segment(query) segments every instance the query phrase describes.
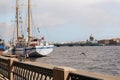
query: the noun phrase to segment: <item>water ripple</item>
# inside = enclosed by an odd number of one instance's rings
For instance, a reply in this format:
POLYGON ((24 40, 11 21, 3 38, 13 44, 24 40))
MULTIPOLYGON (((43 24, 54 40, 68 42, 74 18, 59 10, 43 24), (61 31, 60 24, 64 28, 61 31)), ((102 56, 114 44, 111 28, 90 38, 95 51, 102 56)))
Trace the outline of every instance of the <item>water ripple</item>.
POLYGON ((116 76, 120 76, 120 66, 119 68, 120 64, 120 46, 91 46, 93 47, 89 46, 80 47, 82 46, 78 47, 56 47, 52 53, 46 57, 40 58, 38 58, 34 61, 38 62, 42 62, 50 64, 58 65, 63 66, 74 67, 72 68, 82 69, 94 72, 103 73, 116 76), (83 55, 80 53, 85 53, 85 55, 83 55))

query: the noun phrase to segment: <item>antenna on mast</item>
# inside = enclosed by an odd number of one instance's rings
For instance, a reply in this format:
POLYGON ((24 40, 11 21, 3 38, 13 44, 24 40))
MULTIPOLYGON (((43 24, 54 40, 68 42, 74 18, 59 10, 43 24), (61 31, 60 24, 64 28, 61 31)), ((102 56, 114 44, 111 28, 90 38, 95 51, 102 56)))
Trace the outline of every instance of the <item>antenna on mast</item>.
POLYGON ((17 32, 17 41, 18 39, 19 35, 18 26, 19 28, 18 17, 18 0, 16 0, 16 20, 17 32))
POLYGON ((28 0, 28 43, 30 40, 30 0, 28 0))

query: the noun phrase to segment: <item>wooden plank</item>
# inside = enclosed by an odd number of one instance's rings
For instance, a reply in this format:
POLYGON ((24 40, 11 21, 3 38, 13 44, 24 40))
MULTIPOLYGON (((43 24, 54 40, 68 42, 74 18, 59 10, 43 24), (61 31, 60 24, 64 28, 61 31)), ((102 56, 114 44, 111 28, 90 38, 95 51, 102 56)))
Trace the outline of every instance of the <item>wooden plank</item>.
POLYGON ((1 56, 13 58, 18 58, 18 55, 14 55, 8 54, 2 54, 1 56))

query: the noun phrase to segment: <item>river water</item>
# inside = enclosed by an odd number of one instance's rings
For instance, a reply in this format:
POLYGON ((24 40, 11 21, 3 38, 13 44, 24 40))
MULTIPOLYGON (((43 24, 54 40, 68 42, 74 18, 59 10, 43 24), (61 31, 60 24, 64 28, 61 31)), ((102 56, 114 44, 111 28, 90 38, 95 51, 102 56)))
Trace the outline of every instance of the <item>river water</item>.
POLYGON ((104 73, 110 75, 116 76, 120 76, 120 46, 82 46, 84 47, 80 46, 74 46, 72 47, 55 47, 53 52, 46 57, 38 58, 34 59, 35 62, 42 62, 44 63, 62 66, 70 67, 78 69, 86 70, 88 71, 100 73, 104 73), (84 53, 86 54, 81 54, 84 53))

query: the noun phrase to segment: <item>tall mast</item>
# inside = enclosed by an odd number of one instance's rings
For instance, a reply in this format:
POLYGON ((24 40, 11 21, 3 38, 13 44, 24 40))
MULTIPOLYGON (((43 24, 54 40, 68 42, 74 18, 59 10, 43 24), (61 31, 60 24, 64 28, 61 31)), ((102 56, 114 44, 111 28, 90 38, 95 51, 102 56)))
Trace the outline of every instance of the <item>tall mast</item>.
POLYGON ((18 19, 18 0, 16 0, 16 20, 17 32, 17 41, 18 39, 19 35, 18 26, 19 28, 18 19))
POLYGON ((30 0, 28 0, 28 43, 30 40, 30 0))

